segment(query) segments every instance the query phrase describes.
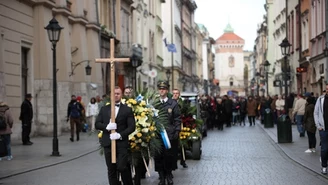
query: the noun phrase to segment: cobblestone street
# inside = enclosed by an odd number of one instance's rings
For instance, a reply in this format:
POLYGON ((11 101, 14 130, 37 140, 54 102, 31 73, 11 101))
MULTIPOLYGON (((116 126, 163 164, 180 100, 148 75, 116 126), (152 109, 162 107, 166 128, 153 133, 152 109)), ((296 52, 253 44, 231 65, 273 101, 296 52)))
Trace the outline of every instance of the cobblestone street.
MULTIPOLYGON (((280 184, 297 185, 307 184, 323 185, 328 184, 327 179, 304 168, 287 158, 261 128, 258 125, 254 127, 245 126, 245 127, 236 126, 231 128, 225 128, 224 132, 215 130, 209 132, 208 137, 203 140, 203 153, 201 161, 187 160, 189 168, 183 169, 179 164, 179 169, 174 172, 174 181, 176 185, 217 185, 221 184, 228 185, 253 185, 257 184, 262 185, 276 185, 280 184)), ((43 169, 3 179, 2 183, 10 185, 24 184, 25 185, 57 185, 61 184, 70 185, 103 185, 108 184, 106 174, 104 159, 98 152, 95 152, 72 161, 43 169)), ((154 185, 158 183, 158 175, 152 170, 151 176, 142 181, 142 185, 154 185)))

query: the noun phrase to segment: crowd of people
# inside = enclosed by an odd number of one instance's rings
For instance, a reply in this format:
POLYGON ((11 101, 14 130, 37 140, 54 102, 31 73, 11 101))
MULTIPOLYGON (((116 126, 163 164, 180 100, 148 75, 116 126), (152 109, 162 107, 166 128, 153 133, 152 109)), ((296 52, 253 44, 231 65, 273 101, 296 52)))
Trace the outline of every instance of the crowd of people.
MULTIPOLYGON (((208 129, 212 129, 216 128, 222 131, 224 126, 229 127, 238 125, 245 126, 248 121, 249 126, 255 126, 256 119, 263 123, 264 119, 264 114, 271 113, 274 125, 282 114, 287 114, 290 119, 292 124, 295 124, 299 133, 299 137, 308 137, 308 149, 304 152, 309 153, 316 152, 316 132, 319 131, 321 151, 321 157, 322 173, 327 175, 328 145, 328 125, 328 95, 325 90, 321 96, 316 96, 312 93, 296 94, 291 93, 286 98, 285 95, 263 96, 234 97, 226 95, 213 97, 208 95, 202 95, 198 97, 201 118, 205 121, 204 123, 208 129)), ((128 142, 128 137, 135 129, 136 124, 133 113, 131 108, 121 102, 122 97, 133 97, 133 89, 130 87, 124 89, 124 94, 119 87, 116 87, 114 92, 116 105, 115 104, 116 123, 110 122, 110 115, 111 113, 107 95, 92 97, 86 106, 80 96, 72 95, 67 110, 67 122, 70 121, 70 141, 79 141, 79 135, 82 130, 87 131, 101 130, 104 133, 101 139, 101 145, 103 146, 108 172, 108 179, 111 185, 119 184, 119 174, 124 184, 141 184, 140 179, 145 177, 145 167, 143 163, 135 168, 138 169, 133 179, 130 166, 127 159, 129 145, 128 142), (117 140, 117 163, 114 165, 111 160, 111 140, 117 140), (112 134, 110 130, 117 130, 112 134)), ((169 86, 167 82, 163 81, 158 83, 158 91, 160 104, 157 108, 169 112, 162 118, 169 121, 169 125, 165 128, 172 147, 168 149, 164 147, 164 143, 162 143, 162 150, 154 156, 155 170, 159 175, 159 185, 169 184, 173 185, 173 176, 172 171, 177 170, 177 164, 181 150, 179 143, 179 134, 181 130, 181 114, 179 105, 180 93, 179 89, 174 89, 171 96, 169 96, 169 86)), ((0 100, 0 142, 5 143, 7 160, 13 160, 10 147, 10 136, 12 132, 13 122, 13 118, 9 106, 0 100)), ((20 119, 22 123, 22 141, 23 145, 32 145, 30 137, 33 114, 32 95, 27 93, 21 107, 20 119)), ((180 158, 180 163, 184 168, 188 167, 184 158, 180 158)), ((328 93, 328 84, 326 88, 328 93)))

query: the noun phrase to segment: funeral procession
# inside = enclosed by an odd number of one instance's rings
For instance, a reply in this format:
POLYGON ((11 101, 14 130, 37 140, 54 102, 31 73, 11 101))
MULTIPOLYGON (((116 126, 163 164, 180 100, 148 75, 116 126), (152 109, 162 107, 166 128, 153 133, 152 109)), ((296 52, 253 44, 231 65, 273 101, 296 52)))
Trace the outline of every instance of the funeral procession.
POLYGON ((328 185, 328 0, 97 0, 0 0, 0 185, 328 185))

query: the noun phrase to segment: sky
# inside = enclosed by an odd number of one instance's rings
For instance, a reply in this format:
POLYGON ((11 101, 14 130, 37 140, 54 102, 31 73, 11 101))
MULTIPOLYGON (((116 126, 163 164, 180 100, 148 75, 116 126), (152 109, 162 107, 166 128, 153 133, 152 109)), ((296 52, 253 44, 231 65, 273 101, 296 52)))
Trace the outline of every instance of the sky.
POLYGON ((253 50, 254 42, 256 38, 257 34, 257 25, 263 21, 263 16, 265 13, 264 5, 266 0, 195 0, 198 8, 195 11, 195 22, 202 24, 206 27, 209 32, 211 37, 215 40, 221 36, 224 32, 224 31, 229 21, 234 31, 234 33, 243 38, 245 42, 244 50, 253 50))

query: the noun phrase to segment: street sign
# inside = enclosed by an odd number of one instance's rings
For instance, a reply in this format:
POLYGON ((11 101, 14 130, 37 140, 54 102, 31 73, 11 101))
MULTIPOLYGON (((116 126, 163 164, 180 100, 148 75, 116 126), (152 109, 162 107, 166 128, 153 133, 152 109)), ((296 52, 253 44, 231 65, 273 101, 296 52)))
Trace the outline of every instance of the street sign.
POLYGON ((149 71, 148 74, 149 77, 154 78, 157 76, 157 70, 155 69, 153 69, 149 71))

